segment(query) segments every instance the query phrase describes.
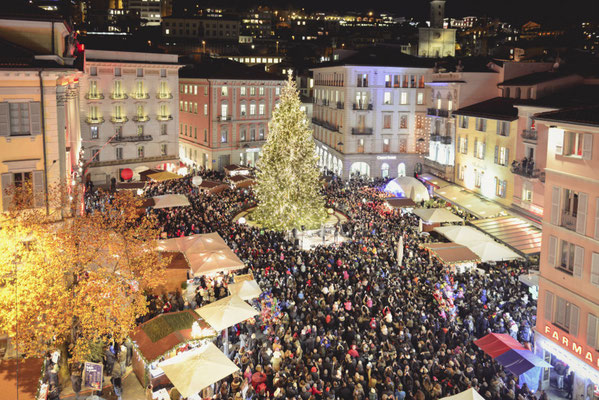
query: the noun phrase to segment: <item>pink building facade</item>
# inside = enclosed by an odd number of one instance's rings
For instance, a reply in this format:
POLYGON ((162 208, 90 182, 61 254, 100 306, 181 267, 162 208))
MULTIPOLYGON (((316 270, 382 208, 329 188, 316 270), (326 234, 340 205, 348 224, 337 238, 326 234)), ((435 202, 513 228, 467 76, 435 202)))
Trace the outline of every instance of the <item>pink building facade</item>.
MULTIPOLYGON (((599 385, 599 174, 599 107, 577 108, 542 113, 535 115, 536 125, 547 132, 547 155, 546 159, 542 249, 540 259, 539 297, 535 341, 536 353, 549 361, 559 360, 567 365, 574 376, 574 398, 594 399, 599 385)), ((566 377, 556 375, 556 369, 548 370, 543 374, 542 385, 548 388, 550 376, 558 381, 566 377)))

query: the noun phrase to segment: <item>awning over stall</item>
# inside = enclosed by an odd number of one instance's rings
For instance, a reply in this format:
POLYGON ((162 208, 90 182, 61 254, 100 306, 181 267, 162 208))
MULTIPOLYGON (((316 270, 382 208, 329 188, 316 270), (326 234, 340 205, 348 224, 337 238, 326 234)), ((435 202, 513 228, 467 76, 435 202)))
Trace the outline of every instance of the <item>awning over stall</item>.
POLYGON ((190 206, 190 202, 186 196, 182 194, 165 194, 167 195, 153 196, 154 203, 153 208, 159 209, 164 208, 182 207, 186 206, 190 206))
POLYGON ((444 208, 417 208, 412 211, 413 213, 422 219, 423 222, 429 224, 437 223, 456 222, 463 222, 463 219, 457 216, 450 211, 444 208))
POLYGON ((541 239, 542 235, 541 230, 533 226, 524 220, 514 216, 504 216, 502 217, 490 218, 482 220, 471 221, 477 228, 492 236, 513 249, 525 255, 540 253, 541 249, 541 239))
POLYGON ((425 245, 443 264, 460 264, 472 262, 480 262, 480 257, 465 246, 454 243, 430 243, 425 245))
POLYGON ((398 197, 402 197, 409 198, 416 202, 425 201, 430 199, 429 193, 423 183, 416 178, 403 176, 404 177, 398 177, 389 182, 384 189, 385 192, 390 193, 398 197))
POLYGON ((487 218, 506 213, 505 209, 499 205, 485 199, 459 186, 451 184, 444 187, 434 190, 435 195, 471 213, 480 218, 487 218))
POLYGON ((156 173, 147 175, 149 179, 156 181, 163 181, 183 178, 183 176, 173 173, 166 171, 156 173))
POLYGON ((502 354, 512 349, 519 350, 526 350, 521 344, 509 335, 507 334, 490 333, 480 339, 473 341, 477 346, 493 359, 502 354))
POLYGON ((438 227, 434 228, 434 231, 439 233, 451 241, 460 244, 465 245, 468 243, 480 241, 493 241, 493 239, 487 235, 486 235, 475 228, 468 226, 453 225, 449 226, 438 227))

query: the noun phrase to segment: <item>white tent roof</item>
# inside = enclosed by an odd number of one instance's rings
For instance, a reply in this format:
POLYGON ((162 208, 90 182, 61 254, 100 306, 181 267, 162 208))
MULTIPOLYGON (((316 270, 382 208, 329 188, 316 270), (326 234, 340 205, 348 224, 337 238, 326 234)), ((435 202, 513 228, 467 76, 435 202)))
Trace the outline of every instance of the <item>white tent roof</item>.
POLYGON ((165 195, 155 196, 152 198, 156 204, 152 207, 157 209, 164 208, 181 207, 186 206, 190 206, 190 202, 186 196, 181 194, 167 194, 165 195))
POLYGON ((494 261, 498 261, 518 259, 522 257, 507 247, 494 241, 492 242, 483 241, 485 242, 471 242, 465 245, 471 250, 479 256, 483 262, 494 261))
POLYGON ((491 237, 470 226, 453 225, 449 226, 437 227, 433 230, 441 234, 449 240, 456 243, 469 247, 468 244, 473 242, 490 241, 494 241, 491 237))
POLYGON ((232 295, 236 295, 245 300, 250 300, 259 296, 263 292, 255 280, 247 280, 236 283, 229 284, 228 288, 231 294, 232 295))
POLYGON ((424 184, 417 179, 413 177, 407 177, 398 177, 393 180, 386 185, 385 191, 390 193, 399 194, 403 193, 403 197, 410 198, 415 202, 426 201, 430 199, 428 191, 424 184))
POLYGON ((444 208, 415 208, 412 212, 423 220, 423 222, 430 223, 459 222, 463 222, 463 219, 457 216, 450 211, 444 208))
POLYGON ((441 400, 485 400, 477 391, 472 388, 469 389, 460 393, 456 395, 451 396, 442 398, 441 400))
POLYGON ((505 213, 505 209, 497 204, 487 200, 457 185, 452 184, 439 188, 434 191, 437 196, 441 197, 449 202, 458 206, 472 213, 481 218, 487 218, 495 216, 499 214, 505 213))
POLYGON ((211 251, 226 250, 230 249, 222 237, 216 232, 194 235, 174 238, 158 241, 158 250, 163 251, 190 253, 195 253, 211 251))
POLYGON ((196 394, 214 383, 220 381, 240 369, 223 353, 211 342, 203 346, 182 353, 158 364, 158 367, 162 369, 168 378, 184 397, 188 398, 196 394))
POLYGON ((240 323, 260 313, 242 300, 239 296, 233 295, 224 298, 195 310, 197 314, 201 316, 208 324, 218 332, 236 324, 240 323))

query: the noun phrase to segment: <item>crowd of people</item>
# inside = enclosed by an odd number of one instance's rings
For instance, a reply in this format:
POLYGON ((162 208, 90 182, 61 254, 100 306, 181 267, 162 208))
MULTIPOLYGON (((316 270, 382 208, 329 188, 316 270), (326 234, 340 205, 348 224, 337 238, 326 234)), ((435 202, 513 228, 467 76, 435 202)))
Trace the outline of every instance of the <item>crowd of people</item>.
MULTIPOLYGON (((379 193, 384 181, 365 179, 331 179, 324 189, 327 205, 344 213, 348 218, 340 229, 347 240, 342 243, 303 250, 287 239, 288 235, 233 222, 234 216, 255 203, 252 191, 228 189, 215 195, 200 191, 194 186, 191 175, 182 179, 147 184, 146 196, 174 193, 186 194, 192 206, 146 211, 157 215, 164 238, 217 231, 245 263, 263 290, 276 301, 277 310, 252 322, 236 325, 231 332, 231 358, 241 370, 219 384, 211 399, 394 399, 433 400, 456 394, 472 387, 487 399, 538 399, 525 385, 518 385, 515 378, 477 348, 472 341, 490 332, 505 332, 530 346, 536 311, 536 302, 529 297, 527 288, 518 281, 518 275, 527 271, 528 265, 523 261, 504 262, 493 266, 481 264, 481 270, 456 274, 430 257, 422 244, 435 238, 419 235, 417 216, 388 208, 379 193), (403 237, 404 258, 398 263, 397 249, 399 237, 403 237), (451 303, 451 313, 445 312, 447 302, 451 303), (265 377, 256 381, 256 374, 265 377)), ((177 309, 196 306, 179 299, 177 309)), ((154 306, 152 314, 168 311, 154 306)))

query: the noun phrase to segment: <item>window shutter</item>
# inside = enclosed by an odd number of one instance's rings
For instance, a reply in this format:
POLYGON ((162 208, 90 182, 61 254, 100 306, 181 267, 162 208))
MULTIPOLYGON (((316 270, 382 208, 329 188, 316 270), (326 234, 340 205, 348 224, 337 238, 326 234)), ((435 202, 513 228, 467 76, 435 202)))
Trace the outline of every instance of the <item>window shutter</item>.
POLYGON ((482 153, 482 157, 480 157, 484 159, 486 155, 486 142, 484 142, 483 144, 482 153))
POLYGON ((475 138, 474 143, 474 156, 477 157, 478 157, 479 153, 478 155, 478 138, 475 138))
POLYGON ((464 143, 464 154, 467 154, 468 150, 468 138, 466 135, 464 143))
POLYGON ((571 304, 570 305, 570 314, 569 329, 569 333, 573 336, 577 337, 578 336, 579 326, 579 318, 580 310, 578 306, 571 304))
POLYGON ((592 157, 592 144, 593 138, 592 134, 584 134, 583 137, 583 147, 582 158, 586 160, 590 160, 592 157))
POLYGON ((510 165, 509 162, 509 148, 506 148, 505 155, 505 163, 502 165, 506 166, 510 165))
POLYGON ((1 177, 1 182, 3 211, 9 211, 11 204, 13 195, 12 192, 13 188, 12 187, 14 179, 14 175, 11 173, 4 173, 1 177))
POLYGON ((574 262, 573 269, 573 275, 576 277, 581 278, 582 276, 584 257, 584 248, 579 246, 575 246, 574 262))
POLYGON ((499 157, 498 159, 499 151, 499 146, 496 145, 495 147, 494 160, 495 164, 498 164, 499 162, 499 157))
POLYGON ((599 240, 599 197, 597 198, 596 199, 595 219, 594 235, 594 238, 599 240))
POLYGON ((599 286, 599 253, 592 252, 591 273, 591 283, 597 286, 599 286))
POLYGON ((481 120, 483 121, 483 131, 486 131, 487 121, 486 119, 481 120))
POLYGON ((545 304, 545 310, 544 317, 547 323, 548 322, 553 322, 553 308, 554 296, 552 292, 546 291, 545 304))
POLYGON ((578 200, 577 213, 576 228, 576 232, 583 235, 586 235, 586 225, 587 211, 588 195, 585 193, 579 193, 578 200))
POLYGON ((0 104, 0 136, 10 136, 10 122, 9 103, 7 102, 3 102, 1 103, 0 104))
POLYGON ((499 135, 501 134, 501 123, 498 119, 496 122, 496 134, 499 135))
POLYGON ((554 236, 550 236, 549 239, 548 258, 548 262, 550 266, 555 267, 556 265, 557 242, 557 238, 554 236))
POLYGON ((42 207, 45 205, 44 184, 44 174, 43 170, 33 171, 33 187, 34 203, 34 207, 42 207))
POLYGON ((41 134, 41 128, 42 130, 41 121, 41 102, 29 102, 30 110, 31 135, 37 135, 41 134))
POLYGON ((559 214, 560 206, 560 188, 554 186, 552 189, 551 211, 550 222, 554 225, 558 225, 559 223, 560 218, 559 214))
POLYGON ((597 341, 597 317, 592 314, 588 313, 587 326, 587 344, 593 348, 596 349, 597 341))

